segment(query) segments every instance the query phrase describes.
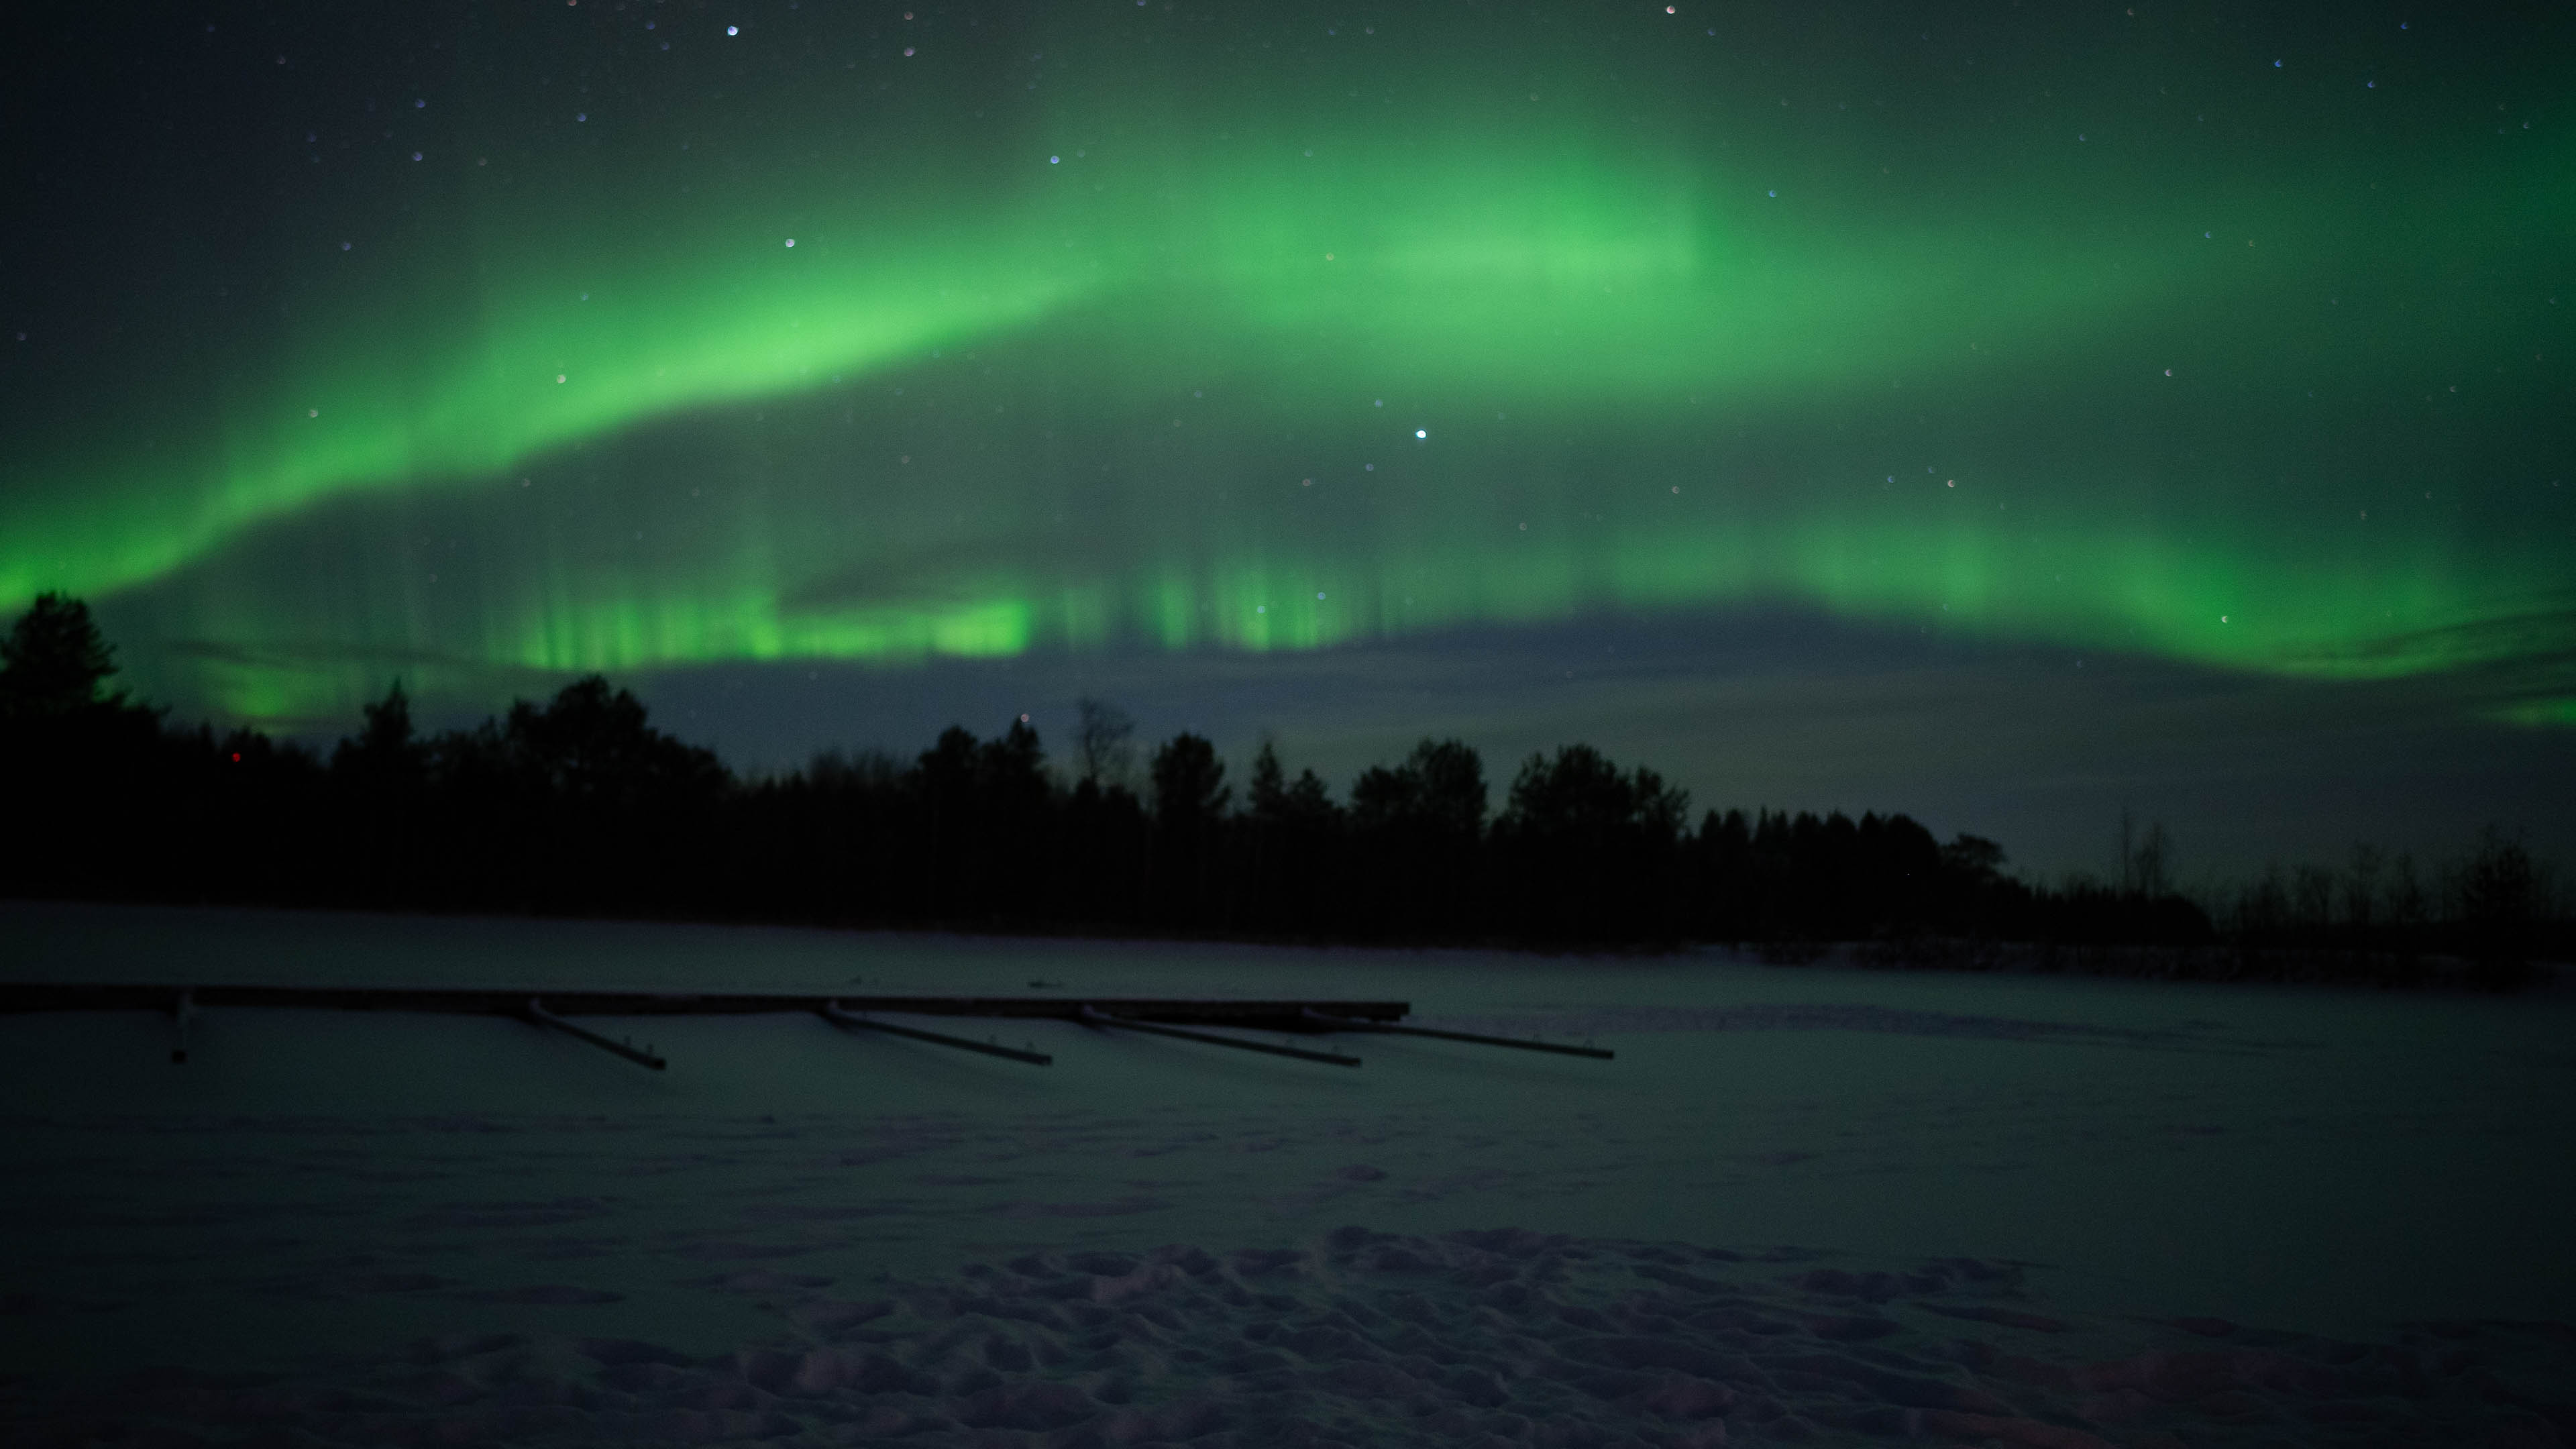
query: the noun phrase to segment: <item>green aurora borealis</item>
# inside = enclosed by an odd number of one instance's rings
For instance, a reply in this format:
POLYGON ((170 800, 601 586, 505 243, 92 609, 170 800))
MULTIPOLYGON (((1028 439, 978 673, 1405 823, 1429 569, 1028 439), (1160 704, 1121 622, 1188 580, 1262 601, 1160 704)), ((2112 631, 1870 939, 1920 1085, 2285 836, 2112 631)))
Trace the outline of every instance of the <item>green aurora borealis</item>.
POLYGON ((2475 673, 2477 711, 2534 724, 2576 722, 2576 393, 2566 364, 2576 306, 2576 151, 2553 108, 2575 91, 2565 19, 2268 15, 2146 5, 1973 22, 1899 6, 1768 13, 1701 6, 1296 8, 1107 3, 1009 9, 582 3, 456 7, 397 31, 322 11, 174 17, 138 46, 145 100, 86 100, 54 124, 99 119, 87 164, 22 158, 21 216, 0 496, 0 598, 60 587, 99 600, 128 635, 171 642, 142 684, 251 721, 338 723, 397 672, 427 690, 505 695, 521 671, 633 670, 738 660, 915 660, 1103 648, 1297 650, 1463 625, 1781 603, 1854 619, 2325 679, 2475 673))

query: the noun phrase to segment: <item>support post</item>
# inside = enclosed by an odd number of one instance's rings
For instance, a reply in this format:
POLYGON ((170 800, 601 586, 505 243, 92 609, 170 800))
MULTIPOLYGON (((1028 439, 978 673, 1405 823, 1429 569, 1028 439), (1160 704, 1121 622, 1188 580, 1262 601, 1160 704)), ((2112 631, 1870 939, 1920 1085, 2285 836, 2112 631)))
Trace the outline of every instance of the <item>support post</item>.
POLYGON ((1080 1007, 1080 1021, 1098 1027, 1111 1027, 1349 1067, 1362 1066, 1361 1059, 1339 1054, 1271 1044, 1142 1021, 1098 1012, 1086 1004, 1080 1007))
POLYGON ((185 1064, 188 1057, 188 1033, 195 1011, 192 989, 182 989, 171 1008, 174 1024, 174 1042, 170 1058, 173 1065, 185 1064))
POLYGON ((531 996, 524 1010, 527 1018, 536 1024, 558 1030, 656 1071, 667 1069, 666 1059, 574 1024, 545 1009, 540 999, 531 996))
POLYGON ((1337 1017, 1308 1008, 1301 1008, 1303 1018, 1326 1029, 1400 1034, 1565 1054, 1605 1060, 1614 1059, 1614 1053, 1606 1049, 1510 1038, 1337 1017))
POLYGON ((837 1026, 855 1030, 872 1030, 1045 1066, 1053 1063, 1050 1055, 885 1022, 844 1010, 836 1000, 818 1008, 818 1014, 837 1026))

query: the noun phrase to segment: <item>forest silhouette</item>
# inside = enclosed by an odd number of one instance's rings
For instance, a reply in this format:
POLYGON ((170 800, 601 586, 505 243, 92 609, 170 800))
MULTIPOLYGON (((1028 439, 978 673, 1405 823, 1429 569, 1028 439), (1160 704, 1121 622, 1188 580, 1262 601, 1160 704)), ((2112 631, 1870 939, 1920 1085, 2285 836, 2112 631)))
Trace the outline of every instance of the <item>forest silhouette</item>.
POLYGON ((1364 770, 1340 803, 1311 769, 1292 777, 1268 742, 1238 782, 1208 740, 1184 731, 1137 760, 1132 723, 1111 705, 1085 700, 1066 769, 1055 772, 1025 715, 987 739, 953 726, 914 758, 828 752, 786 776, 742 779, 708 750, 656 730, 638 698, 595 674, 473 727, 423 734, 397 684, 328 755, 254 731, 184 727, 111 687, 114 656, 81 602, 48 593, 0 641, 0 740, 8 750, 11 806, 0 852, 0 895, 1341 942, 1656 949, 1697 942, 1753 943, 1774 960, 1812 959, 1826 943, 1860 943, 1863 960, 1923 965, 2035 964, 2201 976, 2523 984, 2571 938, 2545 877, 2519 843, 2493 831, 2445 871, 2363 848, 2345 869, 2278 870, 2198 903, 2175 890, 2165 832, 2121 833, 2119 879, 2034 883, 2007 874, 2000 844, 1963 833, 1945 843, 1905 814, 1708 810, 1693 822, 1687 793, 1578 743, 1522 761, 1495 809, 1482 758, 1463 741, 1424 739, 1404 760, 1364 770))

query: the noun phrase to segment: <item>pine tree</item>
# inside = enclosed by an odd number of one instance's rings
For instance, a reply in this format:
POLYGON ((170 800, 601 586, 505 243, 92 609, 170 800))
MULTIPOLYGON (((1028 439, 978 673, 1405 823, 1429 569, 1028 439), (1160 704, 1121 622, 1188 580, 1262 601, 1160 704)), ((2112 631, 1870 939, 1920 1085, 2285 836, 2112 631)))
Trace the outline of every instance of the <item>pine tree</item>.
POLYGON ((124 693, 102 694, 103 683, 117 671, 112 654, 84 602, 50 591, 36 597, 31 607, 17 619, 6 639, 0 641, 0 717, 42 717, 68 714, 98 703, 122 704, 124 693))

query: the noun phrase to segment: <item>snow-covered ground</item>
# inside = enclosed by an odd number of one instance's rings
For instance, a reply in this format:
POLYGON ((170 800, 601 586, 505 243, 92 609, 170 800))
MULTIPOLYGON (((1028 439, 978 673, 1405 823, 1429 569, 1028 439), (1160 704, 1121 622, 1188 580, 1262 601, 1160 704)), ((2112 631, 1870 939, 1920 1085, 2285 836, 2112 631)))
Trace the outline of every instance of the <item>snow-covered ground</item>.
POLYGON ((917 1441, 1531 1442, 1699 1442, 1903 1434, 2040 1443, 2419 1441, 2425 1433, 2576 1435, 2576 1371, 2576 1292, 2576 999, 2563 990, 2509 998, 1770 966, 1718 954, 1625 960, 13 904, 0 906, 0 978, 411 983, 1399 998, 1426 1024, 1597 1041, 1612 1063, 1390 1036, 1337 1036, 1358 1071, 1055 1023, 964 1024, 1055 1054, 1045 1069, 783 1016, 590 1024, 653 1042, 672 1067, 652 1074, 574 1040, 502 1019, 216 1009, 200 1014, 186 1067, 168 1064, 169 1020, 141 1013, 0 1017, 0 1370, 0 1419, 87 1434, 81 1414, 294 1425, 327 1441, 392 1442, 437 1419, 505 1439, 922 1435, 917 1441), (73 1389, 148 1364, 186 1368, 85 1400, 73 1389))

